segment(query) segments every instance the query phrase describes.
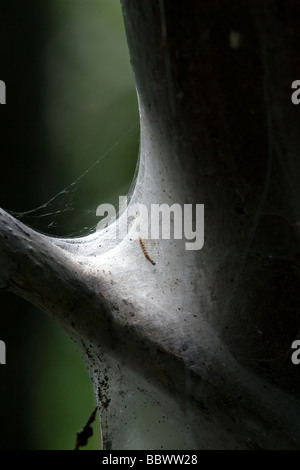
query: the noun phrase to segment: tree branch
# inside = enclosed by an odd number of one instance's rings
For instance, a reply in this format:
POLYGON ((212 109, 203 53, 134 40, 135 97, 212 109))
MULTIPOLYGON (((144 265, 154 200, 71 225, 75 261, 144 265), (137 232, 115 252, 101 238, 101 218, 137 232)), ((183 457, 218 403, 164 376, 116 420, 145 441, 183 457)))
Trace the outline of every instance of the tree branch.
MULTIPOLYGON (((210 2, 189 0, 183 4, 169 1, 123 0, 122 4, 131 56, 136 78, 141 120, 141 140, 139 174, 130 204, 143 203, 149 208, 154 203, 205 204, 205 245, 201 251, 186 251, 184 240, 149 240, 148 246, 156 262, 154 267, 145 258, 138 240, 133 238, 131 231, 123 240, 113 239, 115 222, 105 229, 82 239, 67 240, 51 238, 34 232, 4 212, 0 211, 0 278, 2 286, 26 298, 55 317, 72 338, 85 359, 102 412, 102 423, 112 420, 112 410, 120 405, 121 394, 135 407, 135 400, 117 384, 122 380, 136 389, 140 389, 139 380, 165 405, 171 399, 187 435, 194 439, 183 444, 203 448, 299 448, 299 403, 295 385, 298 381, 286 353, 299 328, 297 283, 299 274, 298 237, 290 220, 284 222, 283 215, 298 210, 298 197, 286 190, 286 179, 280 170, 281 163, 290 175, 299 167, 291 160, 282 164, 281 142, 273 138, 279 123, 272 95, 278 89, 268 84, 270 74, 280 66, 276 58, 271 62, 271 40, 278 24, 277 11, 265 1, 262 8, 252 2, 225 2, 223 6, 210 2), (236 52, 230 45, 230 34, 238 27, 245 46, 236 52), (232 68, 237 72, 233 85, 226 71, 232 68), (256 147, 248 148, 249 134, 256 147), (276 365, 275 357, 281 357, 283 366, 276 365), (267 26, 262 20, 267 12, 269 20, 267 26), (246 93, 242 107, 239 102, 246 93), (282 247, 282 236, 287 243, 282 247)), ((130 444, 113 433, 105 431, 105 447, 130 444)), ((127 420, 118 416, 118 426, 127 434, 127 420)), ((294 138, 293 146, 296 150, 300 139, 294 138)), ((127 218, 127 210, 120 217, 127 218)))

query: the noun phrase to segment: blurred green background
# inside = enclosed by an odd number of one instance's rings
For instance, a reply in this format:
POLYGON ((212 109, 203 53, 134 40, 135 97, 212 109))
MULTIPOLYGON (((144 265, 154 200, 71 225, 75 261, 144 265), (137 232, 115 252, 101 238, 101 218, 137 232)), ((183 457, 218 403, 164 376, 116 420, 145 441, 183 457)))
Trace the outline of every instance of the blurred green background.
MULTIPOLYGON (((127 193, 133 178, 137 160, 139 140, 138 113, 134 82, 129 59, 120 5, 118 0, 0 0, 0 79, 5 81, 7 89, 7 104, 0 107, 1 164, 0 207, 17 212, 20 220, 40 231, 55 236, 81 236, 93 230, 98 221, 95 215, 97 206, 103 202, 116 204, 119 196, 127 193), (91 171, 84 173, 95 164, 91 171)), ((96 405, 90 381, 80 358, 67 336, 48 316, 21 299, 4 291, 0 291, 0 339, 6 342, 8 364, 0 366, 0 449, 73 449, 77 432, 86 422, 96 405)), ((99 449, 98 422, 94 426, 95 435, 86 448, 99 449)))

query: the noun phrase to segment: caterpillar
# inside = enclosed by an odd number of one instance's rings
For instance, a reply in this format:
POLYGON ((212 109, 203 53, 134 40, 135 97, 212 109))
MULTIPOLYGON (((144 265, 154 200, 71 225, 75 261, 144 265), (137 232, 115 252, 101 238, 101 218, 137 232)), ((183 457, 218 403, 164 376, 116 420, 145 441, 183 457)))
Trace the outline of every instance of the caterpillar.
POLYGON ((139 238, 139 242, 142 249, 144 255, 147 260, 153 265, 157 264, 151 259, 151 258, 148 253, 147 249, 144 242, 140 236, 139 238))

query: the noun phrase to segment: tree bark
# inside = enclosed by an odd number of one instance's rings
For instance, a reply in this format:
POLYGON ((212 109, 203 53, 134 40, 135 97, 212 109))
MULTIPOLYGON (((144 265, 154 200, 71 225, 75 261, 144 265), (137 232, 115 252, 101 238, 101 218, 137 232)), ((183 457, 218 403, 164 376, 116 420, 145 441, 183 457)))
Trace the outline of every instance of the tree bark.
POLYGON ((291 83, 299 77, 299 62, 297 58, 299 8, 295 2, 251 1, 209 2, 202 0, 173 1, 121 0, 132 64, 135 74, 141 121, 141 139, 139 173, 130 204, 142 203, 149 207, 154 203, 205 204, 205 243, 201 251, 186 251, 184 240, 149 240, 146 244, 157 264, 153 267, 145 258, 137 240, 131 238, 131 232, 122 240, 113 240, 114 223, 91 236, 72 240, 53 239, 36 233, 1 211, 1 259, 0 278, 2 286, 26 298, 54 316, 67 331, 83 355, 93 382, 101 413, 105 448, 136 448, 158 443, 163 447, 208 449, 293 449, 300 448, 299 373, 291 361, 291 344, 299 335, 299 189, 297 184, 299 172, 299 142, 297 109, 291 104, 291 83), (145 442, 139 442, 140 426, 129 426, 143 411, 143 395, 149 411, 159 409, 153 418, 143 419, 152 429, 151 440, 145 435, 145 442), (169 441, 160 418, 165 408, 170 427, 176 423, 180 428, 169 441), (151 400, 161 403, 156 409, 151 400))

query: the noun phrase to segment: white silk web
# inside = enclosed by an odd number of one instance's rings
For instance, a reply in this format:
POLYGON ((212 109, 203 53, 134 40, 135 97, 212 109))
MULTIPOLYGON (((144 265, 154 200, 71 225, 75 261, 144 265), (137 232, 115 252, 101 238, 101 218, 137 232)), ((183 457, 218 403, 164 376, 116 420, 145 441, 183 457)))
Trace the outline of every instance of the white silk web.
POLYGON ((99 204, 108 202, 113 204, 117 201, 118 195, 126 194, 130 198, 136 177, 133 168, 135 167, 138 153, 138 123, 136 122, 128 128, 119 139, 114 142, 101 156, 72 182, 44 203, 32 209, 18 212, 14 211, 9 211, 12 215, 27 225, 42 233, 53 236, 68 238, 84 236, 94 232, 99 221, 99 217, 96 216, 96 210, 99 204), (125 176, 123 179, 123 185, 118 189, 113 187, 113 191, 104 193, 101 187, 101 183, 107 179, 111 181, 113 186, 114 175, 102 172, 104 161, 111 158, 113 162, 113 167, 116 167, 121 160, 125 158, 128 160, 128 166, 132 169, 130 178, 125 176), (91 179, 95 177, 99 179, 99 193, 92 191, 90 196, 86 197, 91 179), (135 150, 128 155, 128 145, 135 150))

